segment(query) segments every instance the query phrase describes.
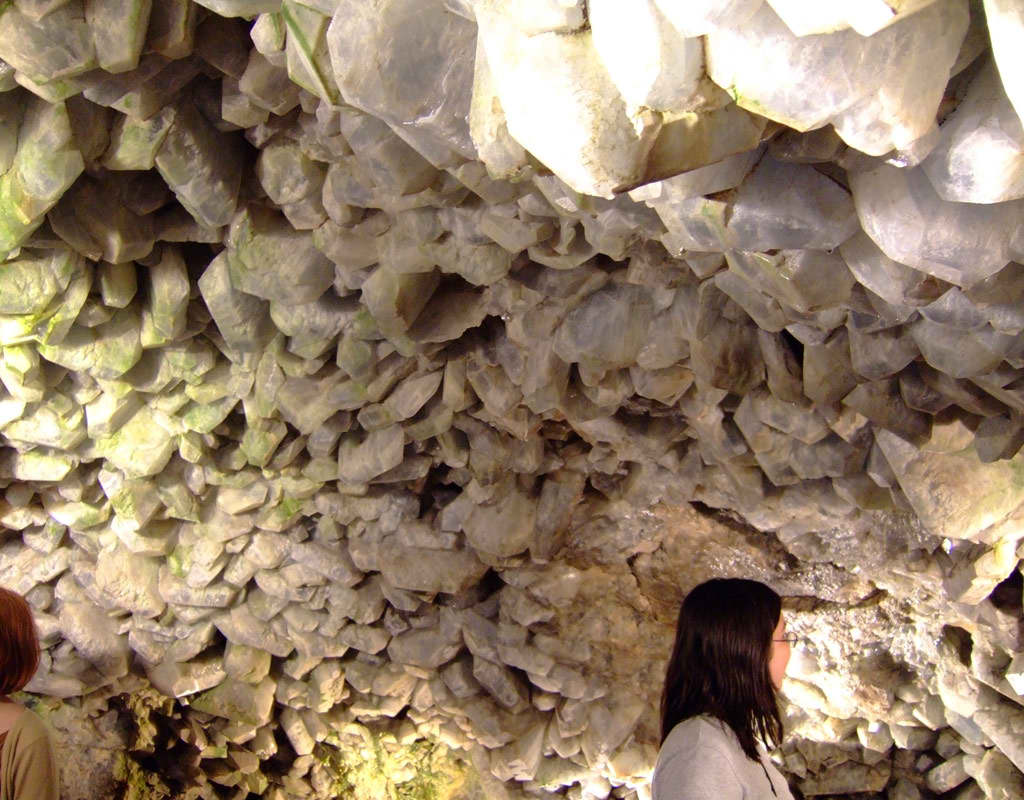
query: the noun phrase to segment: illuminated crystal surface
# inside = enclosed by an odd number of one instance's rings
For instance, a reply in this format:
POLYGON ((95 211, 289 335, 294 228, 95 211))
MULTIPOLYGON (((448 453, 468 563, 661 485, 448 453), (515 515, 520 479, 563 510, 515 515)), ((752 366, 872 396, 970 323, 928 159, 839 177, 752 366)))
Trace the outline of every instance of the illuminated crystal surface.
POLYGON ((29 687, 58 739, 67 797, 106 800, 129 795, 192 798, 649 798, 665 658, 682 595, 709 576, 757 577, 784 595, 787 630, 800 637, 779 696, 788 735, 772 757, 804 796, 1010 800, 1024 794, 1021 597, 1024 412, 1024 137, 1021 126, 1021 10, 1016 0, 805 2, 801 0, 423 0, 14 0, 0 6, 0 584, 26 595, 40 632, 40 666, 29 687))

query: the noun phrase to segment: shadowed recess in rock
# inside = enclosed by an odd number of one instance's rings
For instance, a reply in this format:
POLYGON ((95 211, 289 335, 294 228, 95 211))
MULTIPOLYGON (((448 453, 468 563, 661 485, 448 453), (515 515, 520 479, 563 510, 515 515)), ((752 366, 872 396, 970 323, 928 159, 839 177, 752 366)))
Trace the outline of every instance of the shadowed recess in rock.
POLYGON ((658 743, 657 703, 679 600, 712 575, 758 578, 784 595, 788 630, 799 638, 781 694, 787 736, 772 758, 804 797, 1001 800, 1024 797, 1024 127, 1024 12, 1017 0, 588 0, 13 0, 0 6, 0 583, 24 594, 34 610, 44 652, 26 697, 60 740, 65 798, 330 798, 647 800, 658 743))

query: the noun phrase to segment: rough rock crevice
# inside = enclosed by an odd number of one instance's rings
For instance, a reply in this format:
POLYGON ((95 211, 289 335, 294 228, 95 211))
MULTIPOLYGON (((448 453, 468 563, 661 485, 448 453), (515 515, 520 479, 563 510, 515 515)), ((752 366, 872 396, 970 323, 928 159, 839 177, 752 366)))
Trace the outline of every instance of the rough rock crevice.
POLYGON ((30 689, 62 740, 69 796, 288 797, 646 797, 657 741, 655 710, 677 605, 689 587, 714 574, 757 577, 781 591, 801 645, 783 690, 789 735, 776 758, 805 796, 974 799, 1024 797, 1024 638, 1021 571, 1024 486, 1024 129, 1021 124, 1023 16, 1012 0, 806 3, 789 0, 535 0, 515 6, 490 0, 14 0, 0 7, 0 575, 36 609, 44 658, 30 689))

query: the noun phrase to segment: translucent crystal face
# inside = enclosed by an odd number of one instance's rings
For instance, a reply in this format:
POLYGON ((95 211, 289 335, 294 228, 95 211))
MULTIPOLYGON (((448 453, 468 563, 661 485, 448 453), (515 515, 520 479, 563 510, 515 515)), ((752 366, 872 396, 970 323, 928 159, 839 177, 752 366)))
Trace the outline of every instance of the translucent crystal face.
POLYGON ((941 139, 922 166, 942 200, 987 204, 1010 201, 1024 196, 1024 169, 1021 152, 1024 147, 1024 129, 1003 88, 1003 82, 994 62, 988 61, 971 82, 963 100, 942 126, 941 139))
POLYGON ((90 769, 67 766, 68 793, 105 797, 87 778, 117 768, 165 797, 645 797, 658 753, 657 705, 674 613, 687 589, 715 575, 758 577, 786 597, 769 664, 788 731, 774 759, 805 795, 1022 797, 1021 472, 1024 437, 1024 12, 1017 0, 630 0, 15 0, 0 4, 0 577, 34 608, 42 656, 31 685, 65 755, 83 752, 90 769))

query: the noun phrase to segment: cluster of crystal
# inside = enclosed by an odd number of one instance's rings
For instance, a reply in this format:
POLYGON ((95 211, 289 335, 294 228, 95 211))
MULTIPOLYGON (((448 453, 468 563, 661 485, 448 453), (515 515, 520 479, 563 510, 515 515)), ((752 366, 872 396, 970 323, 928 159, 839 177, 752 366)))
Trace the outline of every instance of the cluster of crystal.
POLYGON ((1012 0, 871 0, 825 3, 796 0, 376 0, 14 0, 0 5, 0 436, 0 581, 29 597, 45 649, 31 691, 100 712, 119 693, 160 712, 128 747, 149 766, 174 754, 164 792, 183 798, 333 797, 353 769, 346 747, 393 764, 367 797, 399 796, 428 768, 400 749, 426 738, 469 772, 488 797, 646 798, 657 745, 657 702, 677 604, 687 588, 714 574, 757 576, 790 597, 791 629, 807 637, 784 688, 789 735, 775 757, 805 795, 1010 799, 1024 795, 1024 577, 1024 126, 1024 11, 1012 0))

